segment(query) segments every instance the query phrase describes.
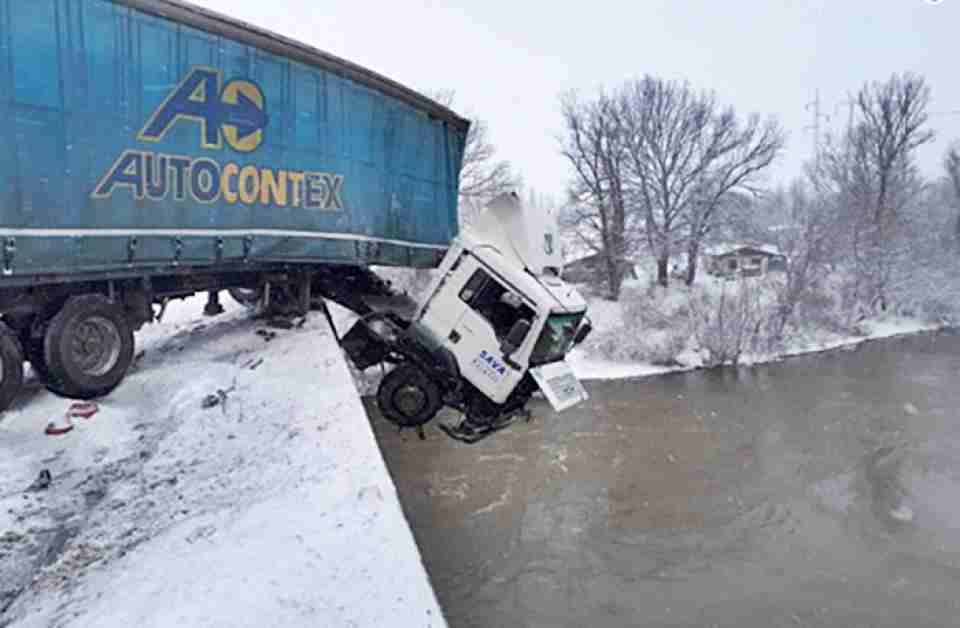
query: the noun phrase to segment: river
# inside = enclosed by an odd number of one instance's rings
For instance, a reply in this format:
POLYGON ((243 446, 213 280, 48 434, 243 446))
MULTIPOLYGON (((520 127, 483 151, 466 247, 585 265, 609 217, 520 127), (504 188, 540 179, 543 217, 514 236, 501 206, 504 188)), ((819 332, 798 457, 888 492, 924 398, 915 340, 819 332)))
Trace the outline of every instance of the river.
POLYGON ((534 418, 473 446, 452 442, 431 427, 424 443, 409 432, 401 434, 378 415, 369 401, 373 425, 437 592, 452 627, 791 626, 960 626, 960 334, 943 332, 868 343, 849 349, 749 368, 699 371, 645 379, 587 383, 592 401, 558 415, 541 401, 533 403, 534 418))

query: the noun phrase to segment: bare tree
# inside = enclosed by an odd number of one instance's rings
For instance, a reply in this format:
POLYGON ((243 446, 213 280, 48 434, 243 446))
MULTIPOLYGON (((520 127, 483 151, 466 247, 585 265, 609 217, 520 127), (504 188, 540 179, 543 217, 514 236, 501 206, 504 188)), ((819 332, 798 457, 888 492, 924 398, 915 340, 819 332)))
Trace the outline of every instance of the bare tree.
POLYGON ((617 119, 614 100, 602 92, 593 100, 583 100, 575 93, 569 93, 560 100, 565 129, 560 151, 572 166, 573 176, 569 191, 569 205, 565 214, 565 225, 570 228, 582 244, 600 256, 603 264, 608 297, 614 300, 619 298, 624 269, 624 256, 627 248, 629 220, 625 194, 625 139, 617 119))
POLYGON ((830 272, 829 260, 838 248, 835 211, 823 197, 812 195, 803 181, 793 181, 788 192, 776 196, 771 201, 773 211, 785 216, 787 220, 770 231, 771 238, 786 260, 781 279, 775 282, 776 308, 772 321, 771 335, 775 342, 784 342, 787 325, 793 322, 798 307, 802 301, 817 291, 830 272))
MULTIPOLYGON (((460 177, 459 201, 461 223, 469 224, 483 205, 500 194, 516 190, 521 184, 521 178, 514 170, 509 161, 496 159, 496 149, 490 137, 489 127, 483 119, 473 118, 466 139, 460 177)), ((455 92, 448 90, 431 93, 433 99, 448 107, 452 107, 455 100, 455 92)))
POLYGON ((778 124, 772 118, 762 122, 758 115, 751 115, 742 127, 737 122, 732 109, 728 109, 718 116, 714 124, 713 137, 718 138, 714 162, 707 165, 701 186, 700 198, 692 205, 687 250, 687 271, 686 282, 688 286, 694 283, 702 244, 716 224, 727 199, 737 200, 737 196, 744 193, 756 195, 759 191, 754 185, 759 174, 773 162, 784 146, 784 136, 778 124))
POLYGON ((868 83, 861 88, 854 101, 857 119, 839 143, 828 143, 820 168, 812 175, 821 190, 833 194, 841 211, 856 285, 855 293, 872 308, 887 309, 887 293, 899 260, 906 252, 901 231, 904 225, 903 212, 920 194, 923 184, 914 162, 914 154, 917 148, 933 139, 933 132, 925 129, 930 92, 922 77, 907 73, 893 76, 884 83, 868 83))
POLYGON ((885 226, 902 207, 904 199, 896 197, 901 190, 902 179, 911 166, 914 150, 934 138, 934 131, 923 129, 929 117, 926 111, 930 98, 930 90, 923 77, 909 73, 895 74, 884 83, 868 83, 861 88, 856 97, 856 107, 862 121, 851 129, 853 146, 875 177, 873 216, 879 239, 883 238, 885 226))
POLYGON ((955 231, 958 207, 956 192, 952 181, 945 180, 926 186, 920 199, 909 208, 904 217, 905 226, 900 232, 910 255, 905 255, 894 276, 890 291, 895 298, 898 311, 908 315, 922 315, 936 321, 955 324, 960 316, 960 276, 956 271, 959 240, 955 231))
POLYGON ((688 84, 648 77, 627 82, 620 92, 617 113, 629 160, 630 192, 642 212, 647 245, 657 264, 657 282, 664 287, 668 285, 670 257, 679 246, 679 234, 684 216, 697 196, 697 187, 704 172, 700 141, 707 136, 715 104, 711 96, 695 92, 688 84))
POLYGON ((643 211, 647 243, 656 258, 658 283, 668 285, 669 259, 678 247, 681 231, 685 226, 688 261, 687 283, 694 282, 702 242, 712 228, 728 197, 735 193, 753 192, 757 175, 773 161, 783 147, 783 133, 774 120, 763 121, 757 116, 750 116, 744 124, 740 124, 732 108, 719 109, 712 94, 695 91, 689 84, 648 76, 626 83, 619 93, 617 112, 622 134, 626 138, 630 172, 630 191, 643 211))
POLYGON ((514 190, 520 186, 520 178, 507 160, 496 160, 496 150, 489 138, 488 125, 483 121, 475 118, 472 122, 466 141, 460 183, 460 196, 466 198, 488 200, 500 194, 514 190))
POLYGON ((944 160, 944 168, 946 172, 948 180, 952 188, 954 195, 954 204, 957 210, 957 215, 954 227, 954 236, 960 241, 960 141, 955 141, 947 150, 944 160))

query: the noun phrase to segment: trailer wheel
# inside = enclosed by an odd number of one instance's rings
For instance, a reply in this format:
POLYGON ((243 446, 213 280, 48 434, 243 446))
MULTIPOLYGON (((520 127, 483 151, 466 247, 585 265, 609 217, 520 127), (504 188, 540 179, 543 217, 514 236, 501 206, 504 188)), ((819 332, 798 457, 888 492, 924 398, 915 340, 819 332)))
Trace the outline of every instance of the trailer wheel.
POLYGON ((434 418, 442 406, 441 394, 437 385, 420 369, 411 365, 405 364, 399 366, 384 377, 378 389, 377 398, 378 405, 382 413, 387 419, 401 427, 414 428, 425 424, 434 418))
POLYGON ((23 380, 23 365, 24 359, 22 346, 16 334, 4 323, 0 322, 0 412, 8 408, 19 393, 23 380))
POLYGON ((94 294, 71 297, 48 324, 44 338, 44 355, 48 372, 47 387, 54 392, 79 399, 91 399, 108 394, 121 382, 133 360, 134 350, 134 338, 132 329, 121 306, 110 302, 103 296, 94 294))

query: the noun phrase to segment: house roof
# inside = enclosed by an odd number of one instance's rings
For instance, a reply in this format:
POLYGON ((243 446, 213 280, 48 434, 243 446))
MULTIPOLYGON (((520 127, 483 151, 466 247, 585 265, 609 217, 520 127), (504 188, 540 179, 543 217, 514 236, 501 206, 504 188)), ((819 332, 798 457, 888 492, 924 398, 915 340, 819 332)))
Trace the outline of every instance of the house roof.
MULTIPOLYGON (((603 253, 596 252, 573 256, 573 255, 566 257, 563 264, 567 267, 584 264, 588 264, 603 260, 603 253)), ((623 262, 627 264, 639 264, 645 257, 641 255, 623 255, 623 262)))
POLYGON ((590 253, 592 254, 583 255, 570 259, 564 260, 564 266, 567 267, 584 264, 590 264, 601 260, 602 258, 601 253, 590 253))
POLYGON ((757 245, 741 243, 735 244, 722 244, 709 247, 705 250, 705 254, 712 257, 721 257, 737 253, 759 254, 770 256, 781 256, 783 255, 777 247, 766 245, 757 245))

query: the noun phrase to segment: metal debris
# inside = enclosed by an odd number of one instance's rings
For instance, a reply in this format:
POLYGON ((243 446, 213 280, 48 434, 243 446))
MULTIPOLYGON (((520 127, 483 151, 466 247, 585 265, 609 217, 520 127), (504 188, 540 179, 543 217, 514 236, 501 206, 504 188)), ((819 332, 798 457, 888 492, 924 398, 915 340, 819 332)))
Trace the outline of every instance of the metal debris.
POLYGON ((242 367, 251 370, 255 370, 264 363, 264 358, 260 358, 255 360, 251 360, 247 362, 242 367))
POLYGON ((277 334, 275 332, 264 329, 260 329, 256 331, 257 335, 263 338, 265 342, 269 342, 276 338, 277 334))
POLYGON ((52 477, 51 472, 47 469, 42 469, 35 481, 24 491, 27 492, 38 492, 46 490, 49 488, 52 482, 52 477))
POLYGON ((215 394, 211 394, 204 397, 201 405, 203 410, 210 409, 217 406, 222 402, 219 396, 215 394))
POLYGON ((229 389, 218 389, 215 394, 211 394, 204 397, 201 404, 203 409, 209 409, 220 406, 224 414, 226 413, 226 406, 229 394, 236 390, 236 381, 229 389))

